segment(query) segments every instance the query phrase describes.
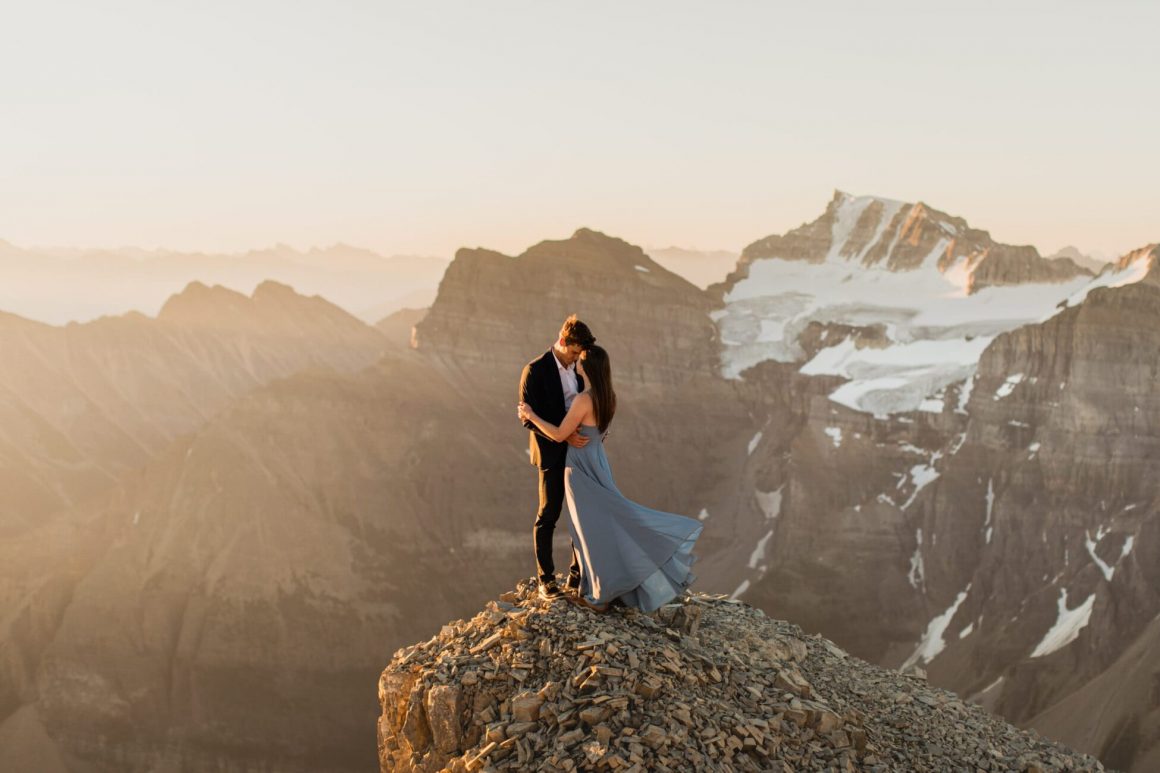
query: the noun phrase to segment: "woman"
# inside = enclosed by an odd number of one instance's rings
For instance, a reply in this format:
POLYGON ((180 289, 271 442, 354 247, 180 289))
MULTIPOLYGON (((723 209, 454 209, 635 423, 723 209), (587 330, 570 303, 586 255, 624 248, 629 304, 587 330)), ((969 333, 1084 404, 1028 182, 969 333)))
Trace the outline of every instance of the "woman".
POLYGON ((602 443, 617 408, 608 355, 602 347, 593 345, 581 354, 576 368, 586 385, 558 427, 543 420, 525 403, 518 404, 519 419, 530 421, 553 440, 562 441, 576 431, 592 440, 582 448, 568 448, 565 470, 565 489, 573 542, 581 563, 581 582, 576 602, 602 613, 614 599, 649 613, 672 600, 694 580, 692 549, 704 526, 697 520, 644 507, 625 498, 616 487, 602 443))

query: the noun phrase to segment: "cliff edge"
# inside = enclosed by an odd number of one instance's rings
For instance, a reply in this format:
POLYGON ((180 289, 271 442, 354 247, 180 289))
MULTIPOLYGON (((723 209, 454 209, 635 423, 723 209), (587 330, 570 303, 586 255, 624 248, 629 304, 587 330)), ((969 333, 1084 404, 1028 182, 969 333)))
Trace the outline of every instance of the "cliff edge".
POLYGON ((761 611, 721 596, 693 594, 650 615, 622 608, 600 616, 560 600, 549 603, 537 599, 533 582, 526 580, 470 620, 450 623, 430 640, 398 650, 380 678, 379 758, 382 771, 608 770, 629 772, 678 770, 819 771, 959 770, 1018 771, 1104 770, 1100 762, 1012 725, 947 691, 930 687, 920 673, 905 675, 860 661, 822 637, 805 635, 797 626, 767 618, 761 611))

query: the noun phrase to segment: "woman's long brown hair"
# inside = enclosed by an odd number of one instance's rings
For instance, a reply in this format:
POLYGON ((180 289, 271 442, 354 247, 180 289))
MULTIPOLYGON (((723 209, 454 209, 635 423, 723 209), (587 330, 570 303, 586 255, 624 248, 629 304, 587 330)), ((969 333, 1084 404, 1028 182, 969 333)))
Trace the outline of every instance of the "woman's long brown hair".
POLYGON ((592 396, 595 415, 599 431, 606 432, 616 411, 616 397, 612 382, 609 357, 605 349, 594 344, 581 353, 588 389, 592 396))

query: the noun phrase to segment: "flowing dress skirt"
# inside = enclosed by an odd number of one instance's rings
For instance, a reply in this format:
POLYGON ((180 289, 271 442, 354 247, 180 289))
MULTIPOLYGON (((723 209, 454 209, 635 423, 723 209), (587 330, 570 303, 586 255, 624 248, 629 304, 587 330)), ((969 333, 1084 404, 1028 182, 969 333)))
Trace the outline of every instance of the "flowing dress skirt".
POLYGON ((570 516, 569 525, 574 547, 578 553, 582 573, 580 591, 592 603, 603 604, 617 598, 627 605, 650 612, 671 601, 695 580, 691 568, 696 558, 691 551, 704 526, 695 519, 651 509, 627 499, 615 486, 598 428, 582 426, 579 431, 591 440, 583 449, 569 447, 565 472, 566 499, 570 516))

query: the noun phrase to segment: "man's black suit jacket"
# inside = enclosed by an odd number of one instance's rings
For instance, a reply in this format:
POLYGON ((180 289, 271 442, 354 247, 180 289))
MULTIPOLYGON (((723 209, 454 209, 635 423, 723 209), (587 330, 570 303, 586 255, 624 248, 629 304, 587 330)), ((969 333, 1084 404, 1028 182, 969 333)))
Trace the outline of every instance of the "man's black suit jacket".
MULTIPOLYGON (((519 400, 528 404, 537 415, 549 423, 560 426, 566 414, 563 388, 560 378, 557 361, 552 350, 548 350, 545 354, 524 366, 519 387, 519 400)), ((568 446, 566 442, 556 442, 541 433, 532 422, 526 420, 522 423, 531 431, 529 439, 532 464, 542 470, 563 468, 568 446)), ((585 383, 577 373, 577 389, 582 392, 585 383)))

